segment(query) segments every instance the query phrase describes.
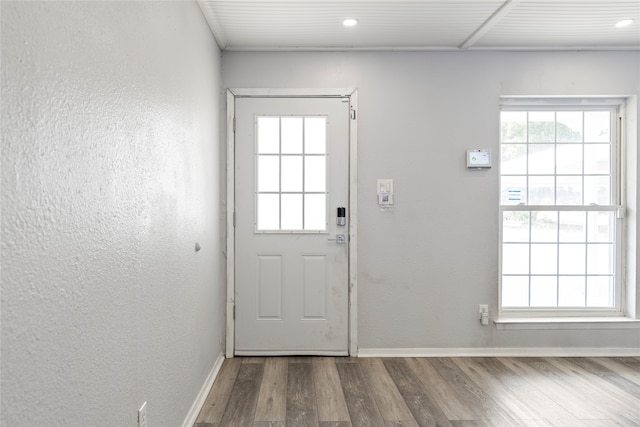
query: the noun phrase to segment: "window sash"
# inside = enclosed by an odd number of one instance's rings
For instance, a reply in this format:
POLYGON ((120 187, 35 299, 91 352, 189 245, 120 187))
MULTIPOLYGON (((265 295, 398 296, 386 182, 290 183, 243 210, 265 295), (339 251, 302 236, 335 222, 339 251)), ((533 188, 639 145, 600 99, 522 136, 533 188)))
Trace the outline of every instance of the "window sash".
POLYGON ((518 205, 500 207, 500 281, 499 304, 502 313, 526 313, 526 315, 547 315, 551 316, 566 315, 615 315, 620 312, 622 299, 619 277, 622 266, 620 252, 622 229, 621 207, 615 206, 533 206, 518 205), (556 222, 552 227, 553 238, 531 238, 535 233, 535 221, 530 217, 537 212, 558 213, 558 220, 562 213, 585 213, 583 237, 579 239, 563 237, 560 223, 556 222), (589 291, 587 287, 590 282, 605 278, 612 278, 612 287, 611 306, 600 306, 588 305, 589 291), (554 280, 555 291, 554 304, 545 306, 532 304, 531 285, 540 278, 546 278, 554 280), (529 213, 529 217, 525 220, 527 237, 519 240, 506 238, 504 220, 507 212, 518 212, 529 213), (561 283, 569 278, 581 278, 584 282, 584 305, 562 303, 561 283), (526 282, 527 304, 509 306, 505 304, 505 280, 511 280, 518 277, 521 283, 526 282), (504 263, 510 254, 504 255, 505 245, 511 251, 520 246, 526 248, 527 272, 514 272, 506 268, 504 263), (591 252, 598 247, 610 247, 613 263, 608 271, 594 271, 588 264, 591 252), (533 271, 531 250, 535 247, 549 252, 556 266, 550 271, 533 271), (611 221, 610 228, 607 232, 607 240, 594 234, 590 231, 594 226, 587 215, 609 212, 611 221), (582 251, 583 263, 577 271, 572 263, 561 264, 560 259, 564 249, 580 247, 582 251))

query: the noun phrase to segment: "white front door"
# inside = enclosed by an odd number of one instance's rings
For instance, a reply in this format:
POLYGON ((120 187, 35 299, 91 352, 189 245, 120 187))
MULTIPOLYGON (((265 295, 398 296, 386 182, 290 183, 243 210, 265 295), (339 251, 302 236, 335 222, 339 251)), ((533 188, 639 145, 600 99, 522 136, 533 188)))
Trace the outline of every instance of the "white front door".
POLYGON ((235 209, 236 215, 235 238, 235 355, 281 354, 348 355, 349 320, 348 309, 348 224, 338 225, 336 220, 338 208, 346 208, 348 220, 349 182, 349 98, 237 98, 235 104, 235 209))

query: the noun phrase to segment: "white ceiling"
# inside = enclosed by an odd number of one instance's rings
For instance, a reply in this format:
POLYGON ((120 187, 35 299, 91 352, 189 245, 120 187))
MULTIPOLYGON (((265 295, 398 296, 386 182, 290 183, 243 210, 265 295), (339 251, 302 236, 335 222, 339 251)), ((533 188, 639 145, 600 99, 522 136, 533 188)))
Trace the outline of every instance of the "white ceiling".
POLYGON ((198 0, 220 47, 229 50, 453 50, 459 49, 486 50, 640 50, 640 0, 381 0, 198 0), (348 28, 341 25, 344 18, 355 18, 360 21, 356 27, 348 28), (624 28, 616 28, 613 24, 624 19, 634 19, 634 24, 624 28))

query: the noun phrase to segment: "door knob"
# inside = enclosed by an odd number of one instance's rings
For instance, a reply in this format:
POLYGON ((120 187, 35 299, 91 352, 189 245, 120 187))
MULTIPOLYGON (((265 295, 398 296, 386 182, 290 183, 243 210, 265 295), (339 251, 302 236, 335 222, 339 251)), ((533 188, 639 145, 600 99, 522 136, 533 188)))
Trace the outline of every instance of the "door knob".
POLYGON ((330 238, 327 240, 332 241, 336 241, 337 244, 345 244, 346 242, 346 235, 344 234, 336 234, 336 237, 334 238, 330 238))

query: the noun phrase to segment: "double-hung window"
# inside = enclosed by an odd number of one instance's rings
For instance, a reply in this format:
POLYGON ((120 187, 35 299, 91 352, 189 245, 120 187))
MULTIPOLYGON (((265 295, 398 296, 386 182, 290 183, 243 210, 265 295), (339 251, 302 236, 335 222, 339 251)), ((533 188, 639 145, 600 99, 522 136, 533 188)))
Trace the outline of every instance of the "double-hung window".
POLYGON ((621 256, 620 161, 617 126, 617 110, 615 106, 590 106, 577 101, 574 105, 503 105, 500 114, 501 136, 500 189, 500 226, 501 236, 500 309, 502 314, 591 316, 600 314, 611 316, 621 312, 621 256))

